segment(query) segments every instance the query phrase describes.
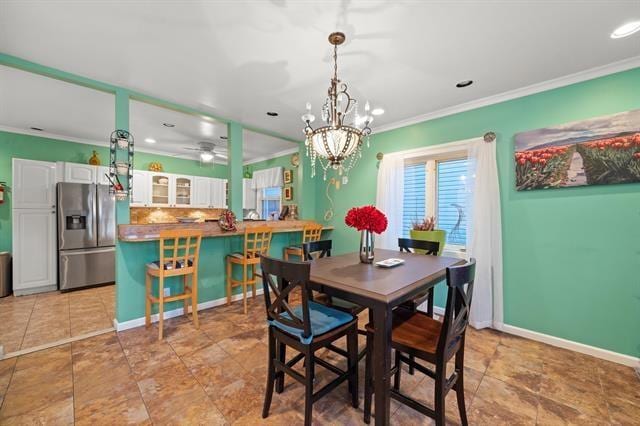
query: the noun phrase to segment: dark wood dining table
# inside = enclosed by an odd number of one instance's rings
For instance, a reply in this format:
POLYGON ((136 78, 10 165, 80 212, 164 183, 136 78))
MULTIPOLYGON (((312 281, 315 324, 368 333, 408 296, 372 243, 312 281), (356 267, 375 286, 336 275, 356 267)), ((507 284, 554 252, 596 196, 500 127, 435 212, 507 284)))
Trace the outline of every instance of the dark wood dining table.
POLYGON ((377 260, 384 260, 390 258, 399 258, 405 260, 404 264, 391 268, 384 268, 369 264, 360 263, 358 252, 317 259, 311 263, 310 281, 313 289, 360 305, 370 309, 374 328, 374 354, 373 358, 375 419, 375 425, 388 425, 390 417, 390 387, 392 312, 393 308, 434 286, 445 277, 446 269, 451 266, 464 263, 463 259, 439 256, 428 256, 421 254, 405 253, 393 250, 376 249, 375 254, 377 260))

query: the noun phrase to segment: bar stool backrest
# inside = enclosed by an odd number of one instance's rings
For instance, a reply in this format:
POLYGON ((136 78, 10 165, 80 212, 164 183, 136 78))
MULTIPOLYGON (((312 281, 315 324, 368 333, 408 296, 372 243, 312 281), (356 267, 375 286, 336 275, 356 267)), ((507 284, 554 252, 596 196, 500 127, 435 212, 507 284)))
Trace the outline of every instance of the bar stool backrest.
POLYGON ((244 254, 245 258, 255 258, 269 254, 270 245, 272 236, 272 228, 267 226, 257 226, 253 227, 249 227, 245 228, 244 241, 244 254))
POLYGON ((303 228, 303 234, 302 243, 312 242, 320 240, 323 226, 317 223, 308 223, 303 228))
POLYGON ((175 229, 173 230, 162 230, 160 233, 160 251, 159 266, 161 270, 175 270, 180 269, 182 273, 187 274, 196 269, 197 271, 202 234, 202 230, 192 229, 175 229), (163 269, 162 265, 165 265, 163 269))

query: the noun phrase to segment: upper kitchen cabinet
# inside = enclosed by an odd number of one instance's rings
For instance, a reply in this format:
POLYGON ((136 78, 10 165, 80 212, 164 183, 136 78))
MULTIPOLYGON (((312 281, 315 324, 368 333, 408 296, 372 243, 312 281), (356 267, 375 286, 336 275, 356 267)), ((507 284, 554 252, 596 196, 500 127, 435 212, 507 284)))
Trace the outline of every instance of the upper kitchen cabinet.
POLYGON ((171 178, 169 174, 152 172, 154 173, 149 173, 151 180, 151 192, 150 196, 151 202, 154 206, 163 206, 167 207, 172 205, 173 201, 171 197, 172 193, 171 178))
POLYGON ((75 183, 93 184, 97 182, 97 175, 98 173, 97 166, 85 164, 65 162, 63 164, 64 182, 75 183))
POLYGON ((192 195, 193 177, 189 176, 177 175, 171 175, 170 180, 172 188, 173 195, 172 199, 173 207, 192 207, 192 195))
POLYGON ((97 166, 97 176, 96 183, 103 185, 111 185, 111 184, 108 178, 109 172, 109 167, 107 166, 97 166))
POLYGON ((46 209, 55 208, 56 203, 55 196, 55 191, 57 179, 57 168, 55 163, 39 161, 18 159, 14 158, 12 161, 13 169, 13 186, 12 191, 13 203, 12 207, 16 209, 46 209))
POLYGON ((136 207, 146 207, 151 204, 150 195, 150 189, 151 185, 150 176, 148 172, 139 170, 134 170, 133 174, 131 206, 136 207))
POLYGON ((212 191, 211 186, 211 178, 203 177, 193 177, 193 207, 199 207, 206 208, 211 207, 212 191))

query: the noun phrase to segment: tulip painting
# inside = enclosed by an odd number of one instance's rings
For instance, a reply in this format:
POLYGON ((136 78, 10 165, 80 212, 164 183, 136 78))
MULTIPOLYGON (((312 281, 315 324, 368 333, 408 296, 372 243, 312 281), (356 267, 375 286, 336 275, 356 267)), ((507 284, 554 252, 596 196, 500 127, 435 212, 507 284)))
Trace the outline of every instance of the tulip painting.
POLYGON ((515 134, 515 169, 517 190, 525 190, 622 183, 640 182, 640 109, 626 112, 515 134))

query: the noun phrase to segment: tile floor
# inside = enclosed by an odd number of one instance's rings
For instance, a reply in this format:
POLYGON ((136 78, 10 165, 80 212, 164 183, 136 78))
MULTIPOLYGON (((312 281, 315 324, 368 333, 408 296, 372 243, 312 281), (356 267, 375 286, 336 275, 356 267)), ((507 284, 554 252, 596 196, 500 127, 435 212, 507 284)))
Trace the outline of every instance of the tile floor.
POLYGON ((19 297, 10 296, 0 299, 0 345, 3 345, 5 354, 104 329, 112 327, 115 307, 115 286, 111 285, 66 293, 51 292, 19 297))
MULTIPOLYGON (((266 332, 262 302, 258 299, 251 303, 250 314, 243 316, 240 304, 201 311, 201 330, 195 330, 190 320, 180 317, 166 321, 166 340, 158 342, 156 326, 102 335, 0 362, 0 424, 248 424, 302 425, 303 402, 301 385, 289 378, 283 395, 274 394, 270 417, 264 421, 260 417, 266 373, 266 332)), ((466 352, 466 401, 470 423, 479 425, 640 424, 640 382, 632 369, 590 357, 489 330, 469 330, 466 352)), ((346 383, 314 405, 314 424, 362 424, 362 408, 355 410, 348 404, 346 383)), ((404 391, 424 401, 431 401, 433 390, 432 379, 404 374, 402 385, 404 391)), ((392 400, 392 423, 399 425, 434 424, 429 419, 392 400)), ((447 400, 447 417, 451 424, 459 423, 454 393, 447 400)), ((330 376, 320 367, 318 374, 319 387, 330 376)), ((335 361, 337 357, 324 353, 335 361)))

